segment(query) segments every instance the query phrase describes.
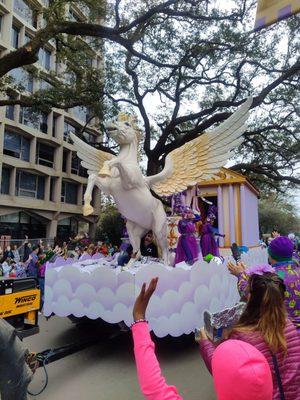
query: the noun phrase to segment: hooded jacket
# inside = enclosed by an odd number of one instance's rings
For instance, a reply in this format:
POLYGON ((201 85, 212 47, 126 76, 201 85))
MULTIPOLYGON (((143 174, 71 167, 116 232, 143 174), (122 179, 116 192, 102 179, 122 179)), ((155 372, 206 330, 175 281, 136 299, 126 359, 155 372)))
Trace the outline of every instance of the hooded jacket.
MULTIPOLYGON (((300 400, 300 341, 299 336, 293 324, 288 320, 285 331, 285 335, 287 343, 287 353, 285 356, 282 350, 276 354, 279 366, 279 370, 283 386, 285 396, 285 400, 300 400)), ((259 332, 235 332, 231 334, 230 339, 237 339, 248 343, 255 347, 264 355, 268 362, 273 375, 273 400, 280 400, 280 394, 272 359, 272 355, 270 350, 259 332)), ((216 346, 208 340, 204 340, 200 342, 200 352, 209 371, 212 372, 212 359, 216 346)), ((252 399, 250 395, 248 399, 252 399)))

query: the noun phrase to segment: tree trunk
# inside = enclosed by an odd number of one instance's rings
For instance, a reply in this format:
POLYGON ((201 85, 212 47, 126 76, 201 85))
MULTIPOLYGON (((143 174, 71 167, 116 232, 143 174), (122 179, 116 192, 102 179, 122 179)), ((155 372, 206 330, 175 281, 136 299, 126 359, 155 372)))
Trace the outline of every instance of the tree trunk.
POLYGON ((160 164, 157 158, 153 157, 149 157, 148 159, 147 168, 147 176, 151 176, 156 174, 160 172, 161 169, 160 164))

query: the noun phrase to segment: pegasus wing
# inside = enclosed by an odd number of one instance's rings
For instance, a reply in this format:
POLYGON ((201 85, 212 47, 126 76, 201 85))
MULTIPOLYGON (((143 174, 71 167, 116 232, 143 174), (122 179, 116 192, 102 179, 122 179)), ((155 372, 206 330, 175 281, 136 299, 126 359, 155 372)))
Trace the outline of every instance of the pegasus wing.
POLYGON ((253 99, 250 97, 224 122, 217 127, 180 147, 171 152, 166 158, 165 166, 162 172, 153 176, 147 177, 147 182, 150 188, 158 194, 162 196, 168 196, 184 190, 188 187, 209 179, 215 174, 226 164, 230 157, 230 152, 237 147, 243 142, 243 134, 247 128, 246 122, 248 118, 253 99))
POLYGON ((94 148, 86 143, 80 139, 75 135, 71 132, 70 136, 76 149, 77 155, 81 160, 81 165, 88 170, 88 174, 94 174, 98 175, 99 172, 103 166, 104 162, 110 160, 115 156, 111 154, 94 148))

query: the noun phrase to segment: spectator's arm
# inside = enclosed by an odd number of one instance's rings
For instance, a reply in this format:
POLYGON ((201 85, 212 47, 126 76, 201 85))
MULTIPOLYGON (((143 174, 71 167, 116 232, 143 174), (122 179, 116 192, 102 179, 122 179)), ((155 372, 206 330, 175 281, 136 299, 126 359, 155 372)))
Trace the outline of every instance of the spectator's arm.
POLYGON ((26 262, 28 259, 30 253, 28 245, 28 241, 25 241, 24 246, 23 258, 23 262, 26 262))
POLYGON ((150 335, 148 325, 146 322, 140 322, 132 326, 132 332, 134 343, 134 351, 136 363, 138 378, 141 390, 146 399, 151 400, 182 400, 181 396, 179 395, 175 386, 168 386, 164 378, 161 373, 161 369, 155 354, 155 347, 150 335))
POLYGON ((207 368, 210 373, 212 374, 212 369, 211 365, 212 361, 212 357, 215 350, 215 346, 210 340, 206 339, 207 340, 200 340, 199 345, 199 347, 200 353, 207 368))
POLYGON ((26 242, 22 243, 20 244, 22 245, 18 246, 17 251, 20 252, 20 250, 24 247, 25 243, 26 242))
POLYGON ((32 256, 30 255, 29 255, 28 259, 23 263, 25 267, 26 269, 32 260, 32 256))

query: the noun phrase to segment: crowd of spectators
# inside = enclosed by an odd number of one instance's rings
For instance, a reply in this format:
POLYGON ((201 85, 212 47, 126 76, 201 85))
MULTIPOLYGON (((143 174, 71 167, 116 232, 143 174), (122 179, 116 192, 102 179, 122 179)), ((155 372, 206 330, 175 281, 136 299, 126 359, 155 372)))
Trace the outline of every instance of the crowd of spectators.
MULTIPOLYGON (((129 242, 120 247, 107 242, 98 241, 94 244, 86 233, 81 233, 73 238, 69 238, 69 241, 63 241, 55 240, 53 245, 47 244, 41 240, 36 244, 32 244, 27 236, 20 246, 14 245, 13 246, 7 245, 3 250, 0 246, 0 276, 7 278, 21 278, 32 277, 38 280, 41 291, 42 304, 43 304, 45 281, 45 274, 47 262, 55 262, 57 257, 61 257, 65 259, 70 258, 74 260, 74 262, 78 261, 87 254, 91 256, 95 254, 100 253, 106 256, 112 256, 118 252, 118 264, 123 265, 127 263, 133 255, 132 252, 132 247, 129 242)), ((141 252, 142 256, 158 257, 157 247, 153 242, 153 236, 151 232, 146 235, 141 244, 141 252)))
POLYGON ((87 254, 92 255, 96 253, 101 253, 106 256, 112 255, 120 249, 109 243, 98 242, 93 244, 86 234, 81 234, 67 242, 65 241, 61 243, 57 242, 53 245, 47 244, 40 240, 38 244, 32 244, 27 236, 21 246, 15 245, 11 246, 7 245, 4 249, 0 247, 0 275, 4 277, 20 278, 27 277, 43 278, 45 274, 45 266, 48 261, 54 262, 57 257, 71 258, 75 261, 79 260, 82 255, 87 254))
POLYGON ((14 246, 7 245, 3 250, 0 246, 0 275, 4 278, 12 278, 16 279, 30 277, 37 279, 41 292, 41 309, 43 305, 45 282, 45 274, 47 262, 55 262, 57 257, 67 258, 71 258, 76 262, 86 254, 93 255, 96 253, 101 253, 106 256, 112 255, 118 250, 118 246, 113 246, 109 243, 98 242, 93 244, 87 234, 78 234, 75 238, 71 238, 68 242, 65 241, 61 243, 57 241, 52 245, 44 243, 41 239, 37 244, 32 244, 26 236, 21 246, 13 245, 14 246))

